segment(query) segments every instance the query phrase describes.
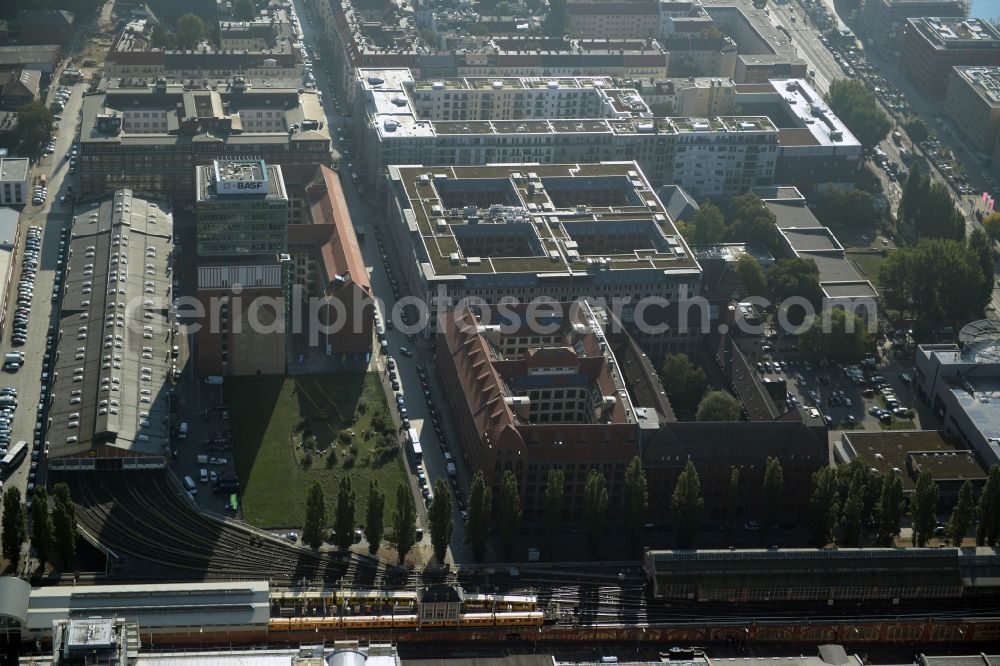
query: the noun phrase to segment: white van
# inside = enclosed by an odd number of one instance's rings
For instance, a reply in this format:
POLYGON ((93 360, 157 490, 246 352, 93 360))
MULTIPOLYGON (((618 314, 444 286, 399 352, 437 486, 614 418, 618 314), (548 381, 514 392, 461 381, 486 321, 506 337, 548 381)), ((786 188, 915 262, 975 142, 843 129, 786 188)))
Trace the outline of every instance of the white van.
POLYGON ((196 484, 190 476, 185 476, 183 482, 185 487, 187 491, 193 494, 196 494, 198 490, 196 484))
POLYGON ((209 477, 207 470, 205 468, 201 468, 199 473, 200 481, 203 485, 204 484, 208 483, 209 477))
POLYGON ((186 440, 188 435, 188 422, 180 422, 178 429, 177 440, 186 440))

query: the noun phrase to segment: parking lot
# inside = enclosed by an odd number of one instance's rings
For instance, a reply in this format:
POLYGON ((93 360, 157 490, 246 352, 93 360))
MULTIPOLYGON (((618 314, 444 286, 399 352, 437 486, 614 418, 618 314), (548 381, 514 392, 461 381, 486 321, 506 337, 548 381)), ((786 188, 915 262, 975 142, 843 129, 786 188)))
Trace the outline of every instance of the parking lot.
POLYGON ((867 365, 817 364, 785 344, 783 350, 776 342, 761 338, 741 341, 741 346, 762 378, 786 380, 787 386, 787 406, 817 409, 831 429, 909 429, 920 427, 912 383, 914 376, 912 366, 895 362, 881 366, 867 365))

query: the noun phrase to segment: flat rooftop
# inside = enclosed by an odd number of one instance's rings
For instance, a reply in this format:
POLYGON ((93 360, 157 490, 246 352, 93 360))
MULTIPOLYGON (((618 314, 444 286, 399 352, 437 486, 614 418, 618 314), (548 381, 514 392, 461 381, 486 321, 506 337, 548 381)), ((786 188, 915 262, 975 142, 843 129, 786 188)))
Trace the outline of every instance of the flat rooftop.
POLYGON ((856 147, 860 152, 860 144, 843 122, 836 116, 826 103, 822 95, 803 79, 773 79, 764 84, 737 84, 735 102, 751 113, 758 110, 754 108, 754 104, 780 104, 796 127, 792 128, 782 128, 782 145, 827 146, 856 147))
POLYGON ((431 275, 456 277, 476 273, 536 275, 639 270, 660 271, 698 271, 698 265, 640 169, 634 162, 609 162, 590 164, 552 165, 496 165, 457 167, 389 166, 399 208, 405 213, 421 262, 426 262, 431 275))
POLYGON ((28 158, 12 158, 6 157, 0 159, 0 182, 18 182, 27 180, 30 167, 30 162, 28 158))
POLYGON ((382 140, 440 136, 475 135, 503 136, 517 134, 551 135, 556 134, 676 135, 708 133, 778 132, 774 123, 765 115, 651 118, 647 104, 635 89, 601 88, 600 79, 582 77, 555 79, 526 77, 466 79, 433 79, 414 81, 409 68, 359 69, 358 80, 366 94, 365 104, 368 121, 382 140), (471 81, 508 86, 539 87, 562 86, 565 82, 567 89, 592 90, 604 97, 614 111, 631 117, 498 120, 463 119, 435 120, 422 119, 409 96, 425 90, 470 90, 471 81))
POLYGON ((982 377, 969 373, 960 380, 949 380, 948 387, 955 400, 961 407, 975 427, 982 435, 996 455, 1000 458, 1000 376, 982 377))
POLYGON ((197 166, 197 203, 212 201, 223 203, 252 198, 256 200, 281 201, 288 202, 288 197, 280 165, 268 165, 262 160, 214 160, 212 165, 197 166))
POLYGON ((851 451, 869 467, 881 475, 900 470, 905 492, 914 491, 917 476, 925 469, 929 469, 937 482, 970 480, 978 482, 985 482, 986 470, 975 452, 961 447, 958 442, 945 439, 939 431, 872 431, 868 432, 846 432, 841 436, 851 451))
POLYGON ((129 189, 116 190, 112 196, 84 203, 74 211, 60 320, 48 414, 47 438, 52 458, 101 454, 108 447, 119 451, 115 454, 164 456, 170 443, 168 395, 170 380, 172 336, 170 320, 173 242, 173 216, 166 203, 137 197, 129 189))
POLYGON ((81 139, 82 145, 111 144, 151 147, 176 144, 221 142, 235 144, 290 144, 315 141, 329 143, 330 139, 324 113, 315 91, 300 92, 295 88, 258 88, 231 83, 215 87, 188 89, 177 83, 109 89, 102 93, 83 96, 81 139), (133 111, 149 112, 158 123, 151 128, 127 127, 126 115, 133 111))
POLYGON ((1000 48, 1000 32, 988 21, 977 18, 945 17, 918 17, 908 19, 926 39, 932 43, 937 48, 1000 48))
POLYGON ((991 106, 1000 106, 1000 67, 955 67, 953 70, 954 74, 970 86, 991 106))

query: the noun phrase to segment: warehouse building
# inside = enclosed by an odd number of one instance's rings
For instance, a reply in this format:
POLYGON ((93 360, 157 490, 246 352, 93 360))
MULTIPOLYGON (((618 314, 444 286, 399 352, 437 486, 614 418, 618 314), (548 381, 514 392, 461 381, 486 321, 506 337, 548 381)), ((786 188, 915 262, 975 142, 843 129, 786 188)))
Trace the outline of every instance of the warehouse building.
POLYGON ((66 275, 51 377, 42 377, 52 385, 48 400, 46 437, 50 469, 94 469, 97 464, 107 467, 163 466, 170 443, 170 372, 173 356, 174 327, 172 309, 173 216, 166 203, 140 197, 123 188, 106 197, 83 203, 75 210, 69 242, 66 275))

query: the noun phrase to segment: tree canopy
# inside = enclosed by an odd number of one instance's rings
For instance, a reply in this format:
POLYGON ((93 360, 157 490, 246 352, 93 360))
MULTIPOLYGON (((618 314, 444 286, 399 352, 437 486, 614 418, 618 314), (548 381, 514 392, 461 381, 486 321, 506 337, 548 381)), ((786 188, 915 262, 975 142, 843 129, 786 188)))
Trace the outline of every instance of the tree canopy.
POLYGON ((428 513, 429 528, 433 552, 438 561, 444 565, 448 546, 452 538, 454 529, 453 510, 451 491, 447 480, 443 477, 439 477, 436 481, 434 487, 434 498, 428 513))
POLYGON ((688 459, 685 467, 679 476, 671 500, 671 510, 677 531, 677 546, 682 549, 691 548, 700 522, 700 518, 704 510, 704 501, 702 494, 699 475, 692 460, 688 459))
POLYGON ((726 230, 726 223, 722 212, 712 201, 704 201, 689 221, 685 222, 683 226, 684 234, 689 243, 696 245, 721 243, 726 230))
POLYGON ((52 526, 47 492, 44 486, 35 487, 31 512, 32 531, 31 536, 31 542, 37 558, 43 567, 49 558, 52 542, 52 526))
POLYGON ((980 317, 990 297, 992 286, 983 272, 978 254, 963 242, 943 239, 925 239, 915 246, 894 251, 887 256, 880 267, 879 278, 883 300, 886 306, 904 313, 911 313, 918 318, 932 322, 949 321, 964 321, 980 317))
POLYGON ((809 329, 804 332, 800 338, 802 348, 820 357, 843 362, 858 362, 871 350, 872 338, 864 319, 841 308, 833 308, 816 317, 809 329))
POLYGON ((698 405, 696 415, 696 421, 737 421, 742 419, 742 408, 738 400, 726 391, 714 390, 706 393, 698 405))
POLYGON ((918 144, 922 143, 929 138, 929 130, 926 125, 919 117, 914 116, 904 122, 903 127, 906 133, 914 144, 918 144))
POLYGON ((416 510, 411 492, 407 484, 402 482, 397 486, 396 495, 396 507, 393 519, 391 535, 391 540, 397 552, 398 564, 402 565, 416 542, 416 510))
POLYGON ((501 542, 505 557, 509 560, 514 557, 514 551, 521 524, 522 512, 517 479, 510 470, 506 470, 502 478, 499 509, 500 529, 501 542))
POLYGON ((666 355, 660 370, 660 378, 667 396, 675 411, 687 415, 693 414, 708 387, 708 381, 704 370, 692 362, 687 355, 680 353, 666 355))
POLYGON ((777 228, 775 215, 764 203, 760 198, 753 194, 747 193, 730 198, 729 216, 727 222, 727 228, 724 239, 726 242, 757 243, 766 247, 771 254, 777 256, 781 255, 783 242, 780 233, 777 228))
POLYGON ((736 274, 747 295, 752 296, 764 296, 767 291, 767 280, 763 270, 756 258, 749 254, 743 254, 738 260, 735 269, 736 274))
POLYGON ((3 558, 14 564, 16 569, 22 546, 26 538, 25 513, 20 491, 17 487, 10 485, 3 494, 2 533, 0 540, 0 548, 3 558))
POLYGON ((323 543, 326 520, 326 512, 324 492, 322 486, 318 481, 314 481, 310 487, 306 502, 306 512, 302 532, 302 541, 315 549, 323 543))
POLYGON ((366 513, 365 534, 368 545, 369 553, 373 555, 378 552, 384 535, 384 517, 385 495, 380 489, 377 479, 373 478, 370 483, 366 513))
POLYGON ((892 547, 900 531, 903 512, 904 498, 903 487, 901 477, 896 474, 885 474, 882 479, 879 497, 875 509, 875 516, 876 530, 875 541, 877 545, 885 547, 892 547))
POLYGON ((632 553, 637 552, 641 543, 641 533, 645 522, 648 505, 648 489, 646 476, 640 459, 637 454, 630 462, 625 471, 624 484, 623 505, 622 509, 627 545, 632 553))
POLYGON ((466 523, 466 539, 472 548, 474 557, 478 561, 482 561, 485 556, 490 518, 492 510, 492 493, 490 488, 486 486, 482 472, 478 469, 474 475, 470 486, 468 510, 468 517, 466 523))
POLYGON ((335 520, 336 544, 342 550, 348 550, 353 541, 355 525, 356 496, 351 484, 350 477, 345 475, 341 479, 339 484, 335 520))
POLYGON ((830 467, 823 467, 812 476, 813 490, 810 500, 809 506, 811 537, 812 546, 823 548, 833 540, 833 533, 839 513, 839 492, 837 475, 834 469, 830 467))
POLYGON ((595 469, 591 469, 587 477, 584 492, 584 523, 588 544, 593 555, 597 555, 599 550, 601 536, 604 530, 605 521, 607 516, 608 500, 608 493, 604 474, 595 469))
POLYGON ((209 34, 208 27, 200 16, 192 13, 186 13, 178 19, 176 27, 176 38, 177 46, 184 49, 189 49, 194 47, 209 34))
POLYGON ((944 184, 930 181, 929 177, 921 172, 918 166, 914 166, 910 171, 904 186, 898 210, 899 223, 903 230, 916 239, 937 238, 960 240, 965 237, 965 221, 963 215, 956 206, 948 188, 944 184))
POLYGON ((913 528, 913 545, 923 547, 933 535, 936 525, 936 515, 939 498, 939 490, 930 469, 924 469, 918 476, 914 492, 911 501, 911 512, 913 528))
POLYGON ((805 298, 818 311, 822 303, 822 292, 819 282, 819 269, 813 259, 799 258, 787 258, 776 261, 767 273, 769 290, 776 299, 783 300, 793 297, 805 298))
POLYGON ((876 228, 880 220, 880 215, 876 207, 874 196, 869 192, 859 189, 853 189, 844 191, 833 188, 827 188, 820 193, 813 208, 816 217, 824 225, 833 229, 850 229, 871 230, 876 228))
POLYGON ((53 533, 53 549, 60 563, 67 568, 71 567, 74 563, 76 551, 77 527, 75 516, 75 506, 72 501, 69 487, 65 482, 56 484, 53 488, 54 504, 52 513, 53 533))
POLYGON ((14 134, 14 143, 20 151, 36 158, 41 152, 42 148, 52 135, 54 119, 52 114, 43 102, 35 101, 22 106, 17 110, 14 134))
POLYGON ((865 148, 872 148, 885 138, 891 128, 891 121, 878 105, 874 97, 860 80, 852 79, 839 79, 831 82, 827 96, 827 100, 832 111, 841 119, 851 132, 865 148))

